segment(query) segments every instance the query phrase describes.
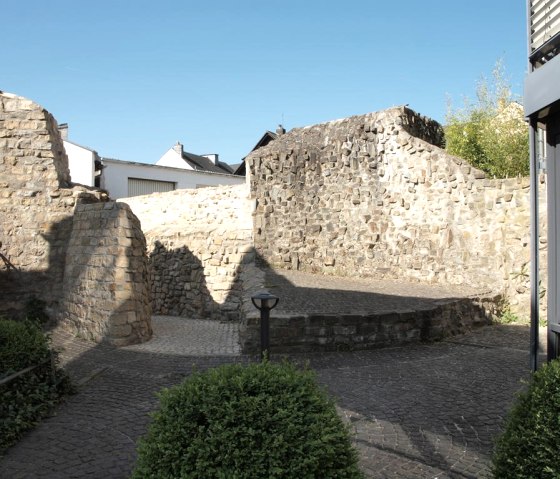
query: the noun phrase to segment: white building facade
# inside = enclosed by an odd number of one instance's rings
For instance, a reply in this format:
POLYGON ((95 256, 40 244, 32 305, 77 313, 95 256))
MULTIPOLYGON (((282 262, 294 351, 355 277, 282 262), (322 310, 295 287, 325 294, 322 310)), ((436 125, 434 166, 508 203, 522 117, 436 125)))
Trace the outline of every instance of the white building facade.
POLYGON ((214 186, 244 184, 246 177, 210 172, 193 170, 166 166, 145 164, 104 158, 102 160, 103 166, 100 187, 108 191, 111 198, 115 199, 124 198, 157 192, 171 191, 177 189, 189 189, 214 186))
POLYGON ((179 189, 190 189, 226 185, 245 184, 245 176, 232 175, 232 169, 226 164, 219 161, 217 154, 200 156, 183 151, 183 145, 178 143, 167 151, 155 165, 107 158, 100 158, 96 151, 84 147, 67 140, 68 126, 62 123, 59 128, 63 137, 63 142, 69 162, 69 168, 72 182, 90 186, 95 186, 106 190, 112 199, 117 199, 179 189))
POLYGON ((69 164, 68 163, 72 182, 92 187, 95 186, 96 169, 95 166, 96 160, 99 161, 99 157, 95 151, 71 142, 67 140, 63 140, 64 147, 67 155, 69 164))

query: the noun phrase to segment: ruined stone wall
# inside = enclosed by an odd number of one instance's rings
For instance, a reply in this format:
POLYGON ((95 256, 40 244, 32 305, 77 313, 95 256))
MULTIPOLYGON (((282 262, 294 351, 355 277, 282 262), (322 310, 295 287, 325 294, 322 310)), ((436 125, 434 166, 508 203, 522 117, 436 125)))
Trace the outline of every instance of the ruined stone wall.
MULTIPOLYGON (((414 133, 436 144, 442 144, 437 125, 406 108, 395 108, 390 110, 293 130, 269 145, 254 152, 246 159, 250 174, 251 191, 256 200, 255 223, 255 245, 257 252, 267 261, 277 266, 327 274, 401 278, 440 283, 463 284, 483 290, 505 292, 514 306, 522 310, 528 308, 527 267, 529 260, 529 182, 527 178, 499 180, 486 179, 484 173, 449 155, 437 146, 409 133, 414 133)), ((541 207, 543 225, 545 209, 541 207)))
POLYGON ((30 298, 45 301, 48 314, 54 319, 67 319, 84 335, 98 340, 105 339, 120 344, 142 340, 149 334, 149 327, 139 326, 135 322, 150 322, 146 285, 143 292, 137 273, 143 274, 146 282, 145 265, 147 261, 145 254, 138 256, 143 241, 141 231, 125 206, 120 207, 108 202, 107 195, 101 191, 71 184, 68 168, 68 161, 56 122, 52 115, 36 103, 15 95, 0 92, 0 232, 1 252, 15 269, 8 269, 0 261, 0 314, 15 317, 25 315, 26 303, 30 298), (116 328, 124 323, 120 312, 135 313, 128 339, 124 333, 127 327, 116 328), (134 271, 134 279, 121 282, 122 269, 112 270, 115 262, 128 273, 134 271), (114 288, 103 304, 99 304, 100 294, 105 294, 107 287, 114 288), (125 296, 135 304, 134 308, 124 300, 125 296), (134 231, 134 236, 127 240, 130 231, 134 231), (109 332, 107 337, 101 338, 103 332, 109 332), (96 262, 103 256, 102 265, 96 262))
POLYGON ((242 293, 239 272, 244 263, 253 259, 252 234, 252 205, 245 185, 173 191, 123 199, 139 218, 147 240, 150 265, 152 304, 154 314, 212 318, 224 320, 237 320, 240 316, 242 293))
POLYGON ((74 206, 79 201, 99 201, 103 199, 102 193, 87 190, 82 187, 71 187, 67 160, 56 122, 48 112, 28 99, 5 93, 0 93, 0 240, 2 244, 0 250, 18 270, 9 272, 0 262, 0 313, 21 314, 25 303, 31 297, 44 300, 53 312, 56 308, 61 295, 66 249, 71 229, 74 206))
POLYGON ((151 337, 152 332, 150 323, 151 307, 149 299, 146 245, 139 222, 125 203, 112 202, 92 204, 81 204, 76 207, 71 235, 68 247, 64 274, 62 311, 64 320, 70 323, 81 336, 98 342, 106 341, 118 346, 145 341, 151 337))

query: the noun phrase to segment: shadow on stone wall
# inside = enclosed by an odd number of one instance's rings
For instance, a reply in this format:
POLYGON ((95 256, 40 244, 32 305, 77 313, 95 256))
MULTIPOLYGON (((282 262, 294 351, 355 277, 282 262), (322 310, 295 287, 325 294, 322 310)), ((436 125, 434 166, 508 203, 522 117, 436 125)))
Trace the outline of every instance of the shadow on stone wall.
POLYGON ((136 220, 126 205, 114 203, 78 204, 73 216, 54 222, 49 222, 40 234, 45 243, 33 253, 40 259, 42 267, 35 269, 27 264, 18 269, 17 258, 10 260, 16 269, 0 270, 0 315, 15 319, 33 318, 46 319, 45 329, 50 330, 62 325, 81 337, 99 342, 109 342, 114 345, 123 345, 145 341, 151 337, 150 312, 145 242, 136 220))
POLYGON ((22 319, 29 313, 27 305, 32 301, 36 301, 35 304, 44 303, 47 313, 52 320, 53 324, 56 323, 55 317, 59 311, 63 285, 63 280, 68 242, 71 233, 73 221, 73 217, 66 217, 61 221, 50 223, 48 231, 40 235, 48 243, 44 252, 38 252, 38 256, 46 256, 48 265, 46 269, 33 269, 33 267, 22 267, 18 262, 18 258, 9 258, 16 269, 7 269, 0 263, 0 315, 18 319, 22 319))
POLYGON ((225 263, 223 258, 212 263, 214 254, 208 252, 201 255, 205 261, 191 251, 187 244, 172 249, 156 239, 149 253, 149 271, 153 314, 230 321, 237 321, 241 318, 240 311, 242 300, 242 287, 239 281, 240 270, 245 261, 252 259, 252 252, 241 255, 235 255, 243 258, 239 264, 225 263))
POLYGON ((205 318, 213 317, 220 306, 213 299, 207 286, 202 262, 190 250, 186 245, 175 249, 169 249, 161 242, 157 240, 148 255, 149 261, 149 272, 153 314, 205 318))

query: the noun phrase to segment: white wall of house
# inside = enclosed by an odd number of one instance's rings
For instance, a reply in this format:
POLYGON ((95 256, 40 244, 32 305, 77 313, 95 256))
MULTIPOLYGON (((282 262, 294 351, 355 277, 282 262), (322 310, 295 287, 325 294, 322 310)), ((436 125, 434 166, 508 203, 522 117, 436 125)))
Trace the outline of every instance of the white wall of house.
POLYGON ((183 169, 194 170, 182 157, 174 148, 170 148, 156 163, 156 165, 161 166, 183 169))
POLYGON ((112 199, 126 198, 130 196, 128 186, 129 178, 171 182, 175 182, 175 189, 190 189, 211 186, 245 184, 245 177, 224 174, 203 172, 181 168, 174 168, 157 165, 146 164, 108 159, 103 159, 103 168, 101 180, 101 187, 107 190, 112 199))
POLYGON ((73 143, 66 140, 63 140, 65 150, 68 157, 70 174, 72 182, 94 187, 95 173, 95 152, 91 150, 73 143))

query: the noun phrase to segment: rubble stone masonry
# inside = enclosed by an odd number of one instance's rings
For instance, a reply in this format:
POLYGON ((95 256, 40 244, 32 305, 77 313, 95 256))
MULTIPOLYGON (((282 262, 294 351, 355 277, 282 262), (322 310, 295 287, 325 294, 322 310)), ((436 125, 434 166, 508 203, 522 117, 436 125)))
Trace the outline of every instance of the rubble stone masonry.
MULTIPOLYGON (((81 303, 91 312, 100 306, 95 293, 104 281, 90 264, 82 262, 75 264, 77 258, 73 249, 83 238, 82 232, 93 230, 100 239, 108 235, 116 241, 126 241, 131 227, 138 242, 142 231, 135 226, 104 230, 102 226, 83 227, 105 219, 107 208, 113 208, 130 221, 125 206, 117 206, 113 203, 104 203, 109 199, 103 192, 72 184, 68 168, 68 161, 56 122, 51 114, 34 102, 16 95, 0 92, 0 232, 1 252, 15 269, 5 267, 4 262, 0 262, 0 315, 24 316, 26 302, 33 298, 44 301, 51 318, 64 318, 66 311, 62 305, 64 293, 79 291, 81 303), (67 275, 79 268, 82 276, 90 277, 91 281, 78 285, 67 275)), ((91 325, 96 339, 103 340, 98 334, 100 322, 106 321, 104 328, 112 329, 110 307, 107 303, 104 307, 106 314, 102 320, 98 315, 94 320, 86 315, 82 319, 82 332, 91 325)), ((103 253, 108 256, 114 255, 115 261, 130 261, 128 267, 136 269, 144 256, 132 256, 108 250, 103 253)), ((105 299, 117 310, 122 306, 122 292, 105 299)), ((136 299, 138 284, 124 282, 122 288, 132 288, 131 296, 136 299)), ((138 320, 150 322, 148 311, 142 306, 138 320)), ((134 333, 129 338, 130 342, 139 341, 139 336, 134 333)), ((87 255, 93 245, 89 243, 84 249, 87 255)), ((119 335, 119 343, 123 342, 124 335, 119 335)), ((68 295, 63 303, 68 307, 68 295)), ((134 245, 136 253, 139 245, 134 245)))
POLYGON ((115 345, 123 345, 145 341, 150 338, 152 333, 150 321, 151 309, 149 298, 145 239, 137 219, 126 204, 112 202, 77 205, 75 213, 72 232, 66 256, 66 266, 64 274, 64 290, 62 308, 64 319, 72 324, 80 336, 99 342, 107 341, 115 345))
POLYGON ((237 185, 168 192, 123 199, 140 219, 148 245, 153 313, 182 316, 211 318, 223 320, 236 320, 240 318, 242 298, 242 285, 239 279, 242 266, 254 259, 252 236, 252 206, 246 185, 237 185))
MULTIPOLYGON (((442 150, 443 136, 440 125, 402 107, 293 130, 246 157, 250 184, 159 193, 125 199, 123 203, 110 202, 103 192, 71 184, 67 159, 54 118, 39 105, 18 96, 0 93, 0 251, 16 269, 8 269, 0 261, 0 315, 23 315, 25 302, 33 297, 45 301, 51 316, 63 320, 84 337, 120 345, 147 340, 151 336, 150 313, 235 320, 244 316, 242 273, 246 286, 252 284, 250 264, 255 258, 279 267, 332 275, 403 279, 468 286, 477 290, 505 294, 515 312, 528 311, 529 212, 529 181, 525 178, 495 180, 442 150)), ((545 204, 541 205, 542 251, 546 252, 545 204)))
MULTIPOLYGON (((504 293, 515 310, 528 311, 528 276, 530 221, 528 178, 488 179, 485 174, 441 149, 443 138, 440 125, 403 107, 292 130, 247 157, 251 191, 256 203, 254 231, 256 252, 269 263, 280 267, 334 275, 405 279, 437 283, 462 284, 482 290, 504 293)), ((546 209, 541 205, 541 224, 544 229, 546 209)))

